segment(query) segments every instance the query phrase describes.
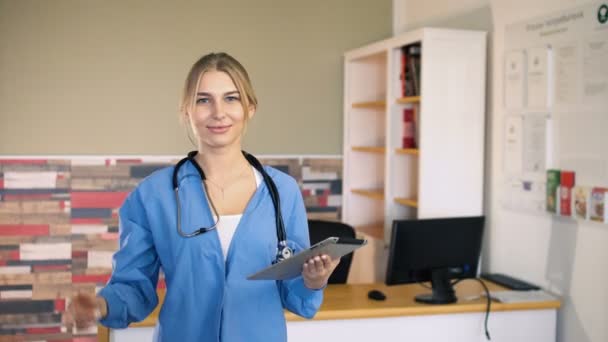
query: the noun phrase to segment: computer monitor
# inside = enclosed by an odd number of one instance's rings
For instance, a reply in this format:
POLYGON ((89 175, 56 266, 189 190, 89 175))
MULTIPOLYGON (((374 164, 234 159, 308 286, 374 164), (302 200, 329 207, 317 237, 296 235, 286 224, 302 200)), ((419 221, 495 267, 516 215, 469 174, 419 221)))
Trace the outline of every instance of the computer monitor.
POLYGON ((437 304, 453 303, 457 300, 451 283, 452 279, 472 278, 476 277, 481 247, 484 222, 484 216, 463 217, 411 220, 397 220, 393 222, 385 284, 390 285, 430 281, 432 286, 432 293, 416 296, 415 300, 422 303, 437 304))

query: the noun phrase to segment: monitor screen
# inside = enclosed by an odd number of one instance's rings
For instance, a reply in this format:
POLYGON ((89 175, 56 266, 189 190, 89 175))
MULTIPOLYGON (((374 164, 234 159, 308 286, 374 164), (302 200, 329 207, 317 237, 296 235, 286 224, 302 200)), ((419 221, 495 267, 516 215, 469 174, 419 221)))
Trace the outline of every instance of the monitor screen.
MULTIPOLYGON (((434 298, 443 303, 456 301, 450 279, 459 278, 472 278, 476 277, 481 247, 484 222, 484 216, 475 217, 463 217, 411 220, 397 220, 393 222, 388 264, 385 283, 389 285, 431 281, 434 295, 447 297, 442 299, 434 298)), ((431 303, 435 303, 434 299, 430 297, 431 303)))

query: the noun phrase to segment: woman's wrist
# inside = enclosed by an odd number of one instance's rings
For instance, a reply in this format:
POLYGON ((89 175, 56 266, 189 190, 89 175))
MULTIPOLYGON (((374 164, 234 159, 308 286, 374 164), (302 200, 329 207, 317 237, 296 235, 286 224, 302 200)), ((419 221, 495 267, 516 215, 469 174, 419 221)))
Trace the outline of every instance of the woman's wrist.
POLYGON ((326 282, 317 282, 311 281, 313 282, 307 281, 304 278, 304 283, 305 287, 311 290, 319 290, 323 288, 327 285, 326 282))

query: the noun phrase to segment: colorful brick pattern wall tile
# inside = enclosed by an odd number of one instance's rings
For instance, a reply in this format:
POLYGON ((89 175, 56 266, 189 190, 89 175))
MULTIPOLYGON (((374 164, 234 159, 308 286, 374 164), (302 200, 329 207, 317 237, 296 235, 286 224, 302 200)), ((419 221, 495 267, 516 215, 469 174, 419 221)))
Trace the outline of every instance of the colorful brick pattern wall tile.
POLYGON ((340 219, 342 196, 342 159, 302 159, 301 168, 301 186, 307 210, 308 217, 317 219, 334 220, 339 221, 340 219))
MULTIPOLYGON (((110 277, 112 255, 118 246, 118 209, 130 191, 144 178, 154 171, 176 162, 179 158, 108 159, 100 157, 52 159, 9 159, 0 157, 0 341, 34 340, 39 341, 70 341, 87 342, 96 340, 96 331, 73 333, 62 326, 62 318, 69 297, 76 292, 96 293, 110 277)), ((293 176, 301 186, 309 218, 340 220, 342 180, 342 158, 304 158, 298 157, 278 158, 260 157, 262 163, 273 166, 293 176)), ((158 287, 164 287, 162 275, 158 287)))

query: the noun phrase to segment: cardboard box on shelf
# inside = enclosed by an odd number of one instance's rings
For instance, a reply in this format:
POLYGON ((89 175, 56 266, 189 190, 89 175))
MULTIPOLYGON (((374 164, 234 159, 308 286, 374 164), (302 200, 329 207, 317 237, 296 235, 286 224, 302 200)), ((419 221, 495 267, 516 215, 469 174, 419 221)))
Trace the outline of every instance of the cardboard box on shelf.
POLYGON ((589 219, 590 188, 583 186, 576 186, 573 191, 573 217, 580 219, 585 219, 585 220, 589 219))
POLYGON ((606 199, 608 188, 598 187, 594 187, 591 191, 590 205, 589 210, 591 220, 601 222, 608 223, 608 216, 607 209, 608 203, 606 199))

